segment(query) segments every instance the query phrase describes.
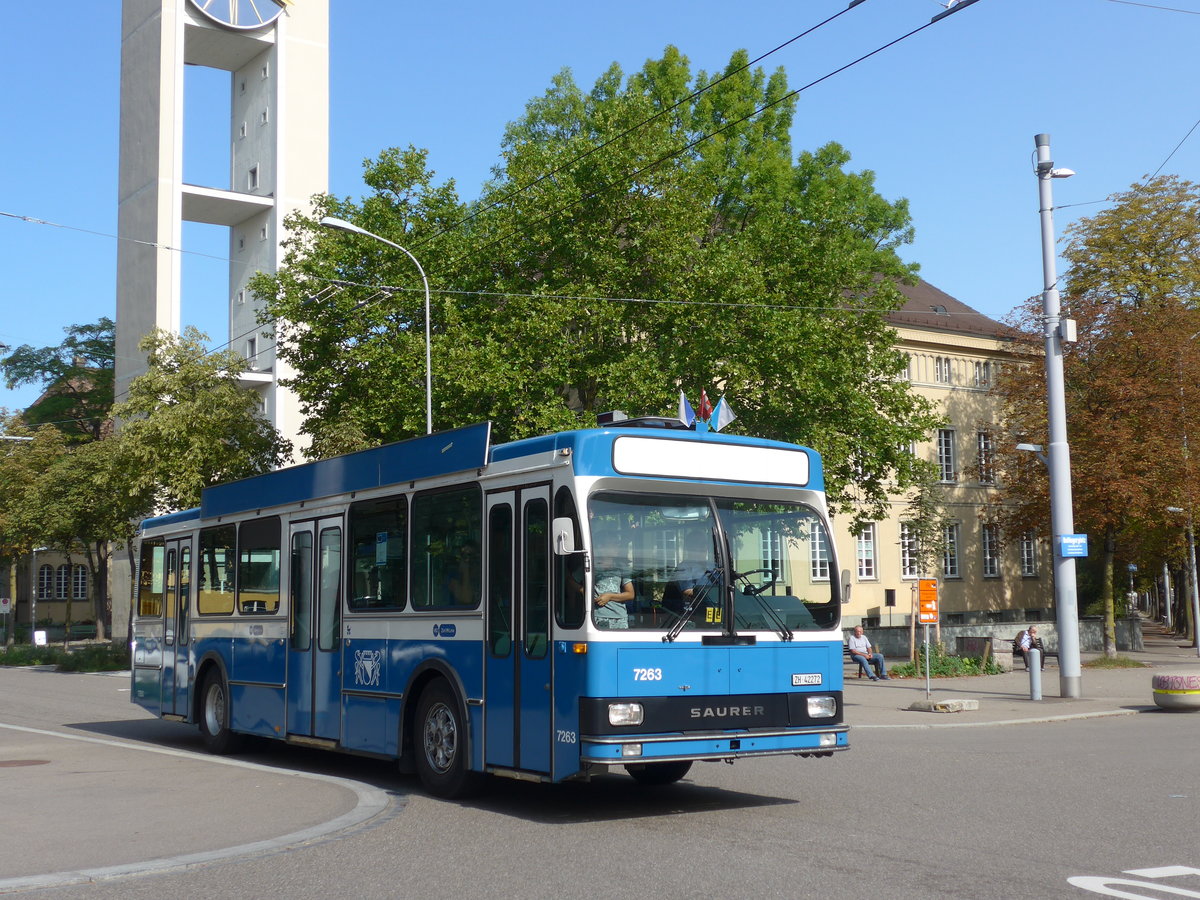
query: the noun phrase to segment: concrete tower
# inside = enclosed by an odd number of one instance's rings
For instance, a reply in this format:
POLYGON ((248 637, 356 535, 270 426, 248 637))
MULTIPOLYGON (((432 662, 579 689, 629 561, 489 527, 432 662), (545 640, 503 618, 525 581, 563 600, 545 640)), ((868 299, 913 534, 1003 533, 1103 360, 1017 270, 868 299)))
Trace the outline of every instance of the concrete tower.
POLYGON ((180 331, 182 222, 189 221, 229 227, 229 275, 227 296, 211 298, 228 308, 228 344, 251 362, 246 380, 262 392, 266 415, 285 437, 296 441, 301 420, 294 396, 277 383, 287 376, 275 354, 275 340, 254 323, 258 305, 245 285, 257 271, 275 272, 280 263, 283 216, 296 209, 306 209, 310 195, 328 190, 328 0, 123 0, 120 129, 119 233, 116 336, 116 393, 122 398, 131 380, 147 368, 137 342, 155 326, 180 331), (185 64, 229 72, 230 96, 228 183, 213 186, 183 183, 185 64))

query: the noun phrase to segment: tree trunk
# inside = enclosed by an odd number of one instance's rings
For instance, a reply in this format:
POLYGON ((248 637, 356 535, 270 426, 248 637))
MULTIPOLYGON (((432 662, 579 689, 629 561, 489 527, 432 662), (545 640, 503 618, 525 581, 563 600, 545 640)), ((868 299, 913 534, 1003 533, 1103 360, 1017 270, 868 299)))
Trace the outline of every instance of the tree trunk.
POLYGON ((1115 586, 1114 571, 1115 545, 1116 547, 1115 530, 1111 525, 1105 528, 1104 546, 1102 598, 1104 602, 1103 651, 1106 658, 1113 658, 1117 655, 1116 650, 1114 595, 1115 586))

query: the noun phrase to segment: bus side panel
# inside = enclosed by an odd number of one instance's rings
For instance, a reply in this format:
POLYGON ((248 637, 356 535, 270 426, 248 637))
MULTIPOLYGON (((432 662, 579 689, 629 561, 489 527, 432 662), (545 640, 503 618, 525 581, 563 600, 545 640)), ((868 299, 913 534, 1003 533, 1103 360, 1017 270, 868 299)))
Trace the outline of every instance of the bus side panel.
POLYGON ((399 697, 374 697, 357 694, 343 694, 342 746, 346 749, 392 756, 399 756, 398 738, 401 702, 399 697))
POLYGON ((831 641, 813 642, 791 642, 782 644, 730 648, 731 679, 730 690, 732 694, 790 693, 794 691, 813 692, 841 691, 843 687, 842 645, 839 638, 835 643, 831 641))
MULTIPOLYGON (((554 704, 553 715, 555 730, 553 745, 553 779, 558 782, 580 772, 580 733, 578 696, 584 695, 588 672, 588 653, 574 653, 575 643, 570 641, 556 641, 554 659, 554 704)), ((588 644, 589 653, 597 644, 588 644)))
POLYGON ((264 624, 239 622, 237 626, 238 635, 233 642, 233 656, 230 677, 232 681, 282 686, 286 679, 287 651, 286 640, 286 622, 264 624))
POLYGON ((404 653, 400 653, 401 642, 382 639, 355 637, 344 640, 342 644, 343 691, 341 704, 342 712, 341 744, 348 749, 398 756, 400 696, 405 684, 403 668, 411 674, 411 666, 403 667, 404 653))
POLYGON ((268 686, 235 682, 230 685, 230 695, 232 708, 231 725, 234 731, 245 732, 266 737, 280 737, 285 713, 285 699, 283 686, 268 686))
POLYGON ((160 715, 162 711, 162 664, 164 628, 162 620, 145 620, 134 622, 131 697, 132 701, 155 715, 160 715))
POLYGON ((285 686, 287 655, 285 632, 287 623, 274 621, 267 623, 241 621, 235 625, 238 635, 233 639, 230 692, 232 707, 231 725, 235 730, 268 737, 280 737, 286 718, 286 699, 285 686))

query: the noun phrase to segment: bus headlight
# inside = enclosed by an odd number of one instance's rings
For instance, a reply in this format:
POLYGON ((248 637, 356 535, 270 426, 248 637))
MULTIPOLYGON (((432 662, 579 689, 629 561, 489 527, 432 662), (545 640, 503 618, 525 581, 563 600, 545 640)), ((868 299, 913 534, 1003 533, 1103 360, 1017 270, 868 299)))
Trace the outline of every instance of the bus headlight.
POLYGON ((638 703, 610 703, 608 707, 608 717, 610 725, 616 726, 641 725, 644 719, 644 712, 642 704, 638 703))
POLYGON ((807 711, 809 718, 822 718, 831 717, 836 714, 836 701, 834 697, 817 695, 807 697, 807 711))

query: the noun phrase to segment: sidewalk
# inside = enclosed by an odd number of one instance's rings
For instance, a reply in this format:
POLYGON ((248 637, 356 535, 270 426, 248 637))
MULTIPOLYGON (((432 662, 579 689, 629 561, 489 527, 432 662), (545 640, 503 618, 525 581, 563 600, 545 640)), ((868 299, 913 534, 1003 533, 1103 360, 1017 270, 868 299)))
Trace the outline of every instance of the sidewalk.
MULTIPOLYGON (((874 682, 847 678, 844 691, 845 721, 854 728, 937 727, 1047 721, 1074 718, 1129 714, 1156 709, 1150 684, 1153 675, 1167 669, 1200 671, 1200 658, 1184 639, 1163 633, 1157 623, 1147 621, 1143 623, 1144 650, 1119 654, 1142 662, 1151 668, 1111 669, 1082 669, 1081 698, 1067 699, 1060 696, 1060 674, 1054 658, 1041 674, 1042 701, 1030 700, 1030 675, 1021 666, 1003 675, 930 679, 930 697, 935 701, 966 699, 978 701, 978 709, 944 713, 909 709, 912 704, 926 699, 926 682, 923 677, 874 682)), ((1103 655, 1097 652, 1082 652, 1081 662, 1086 663, 1103 655)))

